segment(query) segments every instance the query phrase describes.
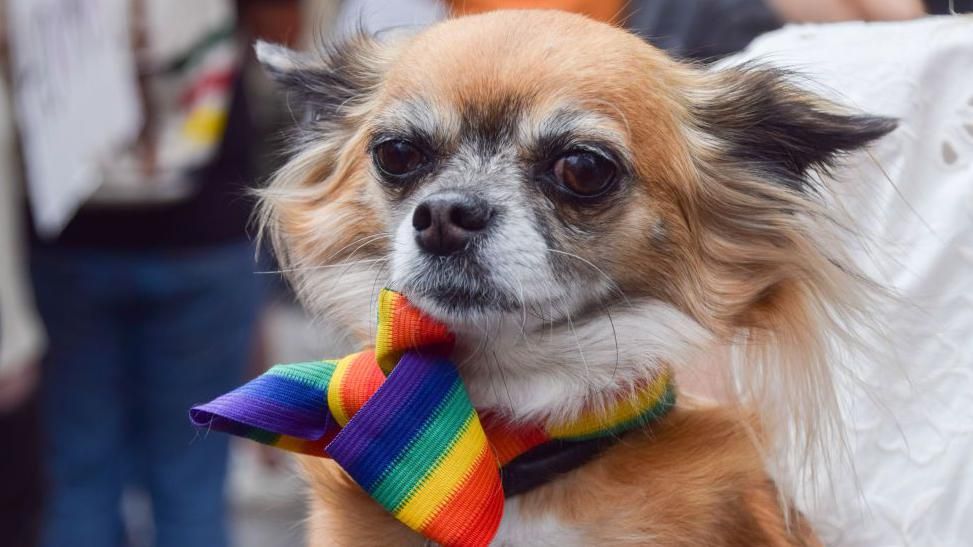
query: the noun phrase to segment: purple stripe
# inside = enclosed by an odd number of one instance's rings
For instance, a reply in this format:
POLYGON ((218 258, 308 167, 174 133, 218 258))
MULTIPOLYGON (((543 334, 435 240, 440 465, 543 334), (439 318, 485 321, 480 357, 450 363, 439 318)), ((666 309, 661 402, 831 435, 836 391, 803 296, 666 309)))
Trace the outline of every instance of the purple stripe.
POLYGON ((208 427, 222 431, 226 430, 225 421, 238 422, 243 425, 308 440, 319 440, 330 427, 336 427, 328 411, 324 393, 305 384, 285 377, 264 375, 243 386, 208 403, 193 407, 190 411, 190 420, 198 427, 208 427))
POLYGON ((328 454, 366 490, 371 490, 398 456, 424 428, 428 420, 459 377, 450 361, 441 357, 421 356, 411 351, 404 354, 388 378, 327 447, 328 454))

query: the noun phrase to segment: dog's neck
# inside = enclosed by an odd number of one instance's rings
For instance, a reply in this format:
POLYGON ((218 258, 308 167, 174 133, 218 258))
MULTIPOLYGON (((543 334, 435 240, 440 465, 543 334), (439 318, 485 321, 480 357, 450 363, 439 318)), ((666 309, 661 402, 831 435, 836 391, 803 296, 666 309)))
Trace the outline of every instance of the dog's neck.
POLYGON ((570 420, 587 407, 602 404, 625 394, 639 383, 653 376, 664 366, 692 362, 709 342, 707 332, 696 322, 668 305, 656 301, 631 304, 599 314, 551 324, 529 325, 517 317, 508 316, 464 325, 450 325, 457 336, 457 363, 473 402, 478 409, 494 411, 514 421, 555 423, 570 420))

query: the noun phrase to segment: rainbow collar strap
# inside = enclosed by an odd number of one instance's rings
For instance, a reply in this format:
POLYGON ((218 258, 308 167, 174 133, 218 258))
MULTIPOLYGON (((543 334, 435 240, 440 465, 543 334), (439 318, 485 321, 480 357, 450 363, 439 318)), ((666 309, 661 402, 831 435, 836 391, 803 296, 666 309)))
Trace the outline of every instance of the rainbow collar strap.
POLYGON ((676 393, 667 370, 605 410, 585 412, 575 420, 557 427, 512 426, 488 414, 480 417, 473 407, 454 364, 448 359, 455 338, 445 327, 412 307, 402 295, 385 289, 379 297, 379 326, 375 348, 339 359, 275 366, 263 375, 225 395, 190 410, 190 419, 197 427, 226 432, 299 453, 334 459, 366 492, 404 524, 437 543, 448 546, 487 546, 497 531, 503 511, 504 496, 499 469, 524 452, 550 441, 582 441, 612 436, 657 420, 673 407, 676 393))

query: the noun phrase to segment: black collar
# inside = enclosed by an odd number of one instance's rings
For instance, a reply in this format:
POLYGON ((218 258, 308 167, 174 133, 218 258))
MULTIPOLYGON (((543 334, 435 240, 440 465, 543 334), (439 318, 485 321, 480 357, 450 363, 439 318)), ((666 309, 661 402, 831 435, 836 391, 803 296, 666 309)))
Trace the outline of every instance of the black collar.
POLYGON ((602 452, 616 443, 619 439, 614 434, 602 437, 581 441, 553 440, 540 445, 516 457, 501 469, 501 477, 504 494, 507 499, 530 491, 590 462, 602 452))

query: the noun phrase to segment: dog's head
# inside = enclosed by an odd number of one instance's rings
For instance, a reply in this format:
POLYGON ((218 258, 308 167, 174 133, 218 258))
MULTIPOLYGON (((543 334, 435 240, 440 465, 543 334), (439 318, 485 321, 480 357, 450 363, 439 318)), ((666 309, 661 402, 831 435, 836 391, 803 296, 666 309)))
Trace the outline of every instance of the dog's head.
MULTIPOLYGON (((541 413, 582 401, 614 384, 630 385, 665 362, 675 365, 715 343, 789 344, 804 354, 821 345, 819 333, 841 320, 833 314, 855 309, 857 275, 830 238, 829 212, 812 171, 888 132, 894 126, 887 120, 851 114, 797 87, 781 72, 758 67, 705 70, 679 63, 629 33, 579 16, 547 11, 515 11, 449 20, 417 34, 353 39, 328 51, 300 55, 268 44, 258 48, 261 59, 304 115, 294 155, 264 193, 263 210, 280 256, 305 302, 367 339, 372 331, 374 293, 384 284, 403 292, 418 306, 449 324, 466 344, 465 370, 474 396, 479 402, 541 413)), ((815 367, 796 365, 807 382, 815 367)))

